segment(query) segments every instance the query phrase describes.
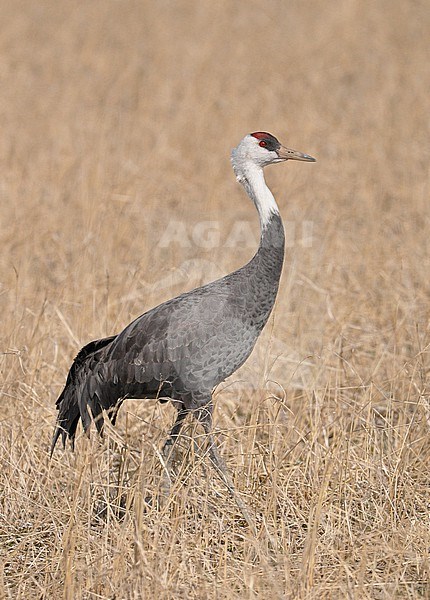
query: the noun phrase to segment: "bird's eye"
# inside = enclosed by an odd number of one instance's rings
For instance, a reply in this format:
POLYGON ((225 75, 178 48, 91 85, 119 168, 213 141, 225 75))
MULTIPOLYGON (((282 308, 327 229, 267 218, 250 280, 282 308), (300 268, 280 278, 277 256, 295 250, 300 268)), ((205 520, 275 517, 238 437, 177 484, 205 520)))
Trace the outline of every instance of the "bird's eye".
POLYGON ((259 142, 259 146, 261 147, 265 147, 267 146, 267 142, 263 140, 259 142))

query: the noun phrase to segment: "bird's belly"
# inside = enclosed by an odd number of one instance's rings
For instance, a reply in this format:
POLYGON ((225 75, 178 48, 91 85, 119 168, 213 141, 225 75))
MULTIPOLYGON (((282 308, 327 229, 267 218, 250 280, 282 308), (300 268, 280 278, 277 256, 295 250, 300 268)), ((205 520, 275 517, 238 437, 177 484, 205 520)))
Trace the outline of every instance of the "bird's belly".
POLYGON ((234 328, 222 328, 209 338, 205 342, 200 348, 179 365, 178 375, 182 383, 189 391, 206 389, 210 390, 232 374, 244 363, 254 348, 259 332, 251 326, 242 324, 239 327, 236 323, 234 328))

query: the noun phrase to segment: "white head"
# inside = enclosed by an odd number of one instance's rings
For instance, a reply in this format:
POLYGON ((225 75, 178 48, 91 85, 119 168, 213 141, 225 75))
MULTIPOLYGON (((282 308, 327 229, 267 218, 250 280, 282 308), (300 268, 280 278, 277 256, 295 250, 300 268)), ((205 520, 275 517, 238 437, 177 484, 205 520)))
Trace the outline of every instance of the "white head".
POLYGON ((234 170, 239 180, 241 179, 249 168, 256 167, 262 168, 270 164, 281 162, 288 160, 296 160, 314 162, 314 158, 308 155, 286 147, 282 146, 278 140, 272 135, 266 132, 255 132, 245 136, 236 148, 232 150, 231 159, 234 170))
POLYGON ((263 167, 273 163, 283 162, 287 160, 297 160, 311 162, 316 160, 310 156, 283 146, 274 136, 265 132, 255 132, 245 136, 236 148, 232 150, 231 157, 232 165, 238 181, 243 185, 248 194, 254 202, 259 213, 262 227, 264 228, 270 220, 273 213, 278 213, 278 208, 275 200, 264 179, 263 167))

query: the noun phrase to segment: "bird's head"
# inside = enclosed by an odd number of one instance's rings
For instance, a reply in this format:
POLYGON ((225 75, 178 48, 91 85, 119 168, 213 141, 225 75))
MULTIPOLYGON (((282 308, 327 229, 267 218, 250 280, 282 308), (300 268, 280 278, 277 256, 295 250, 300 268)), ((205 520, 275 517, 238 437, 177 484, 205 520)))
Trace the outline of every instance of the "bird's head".
POLYGON ((256 166, 262 168, 270 164, 281 162, 288 160, 297 160, 311 162, 315 162, 315 158, 308 155, 284 146, 272 135, 266 132, 255 132, 245 136, 236 148, 232 150, 231 157, 233 167, 237 175, 241 173, 248 166, 256 166))

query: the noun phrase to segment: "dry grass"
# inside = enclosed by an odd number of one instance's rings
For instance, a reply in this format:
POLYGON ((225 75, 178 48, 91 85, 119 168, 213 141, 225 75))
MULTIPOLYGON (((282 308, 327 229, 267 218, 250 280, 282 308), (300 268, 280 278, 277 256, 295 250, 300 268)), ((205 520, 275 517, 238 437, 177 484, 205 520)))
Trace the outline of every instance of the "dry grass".
POLYGON ((429 598, 429 365, 430 253, 428 92, 430 85, 428 38, 430 11, 426 0, 266 1, 49 2, 3 2, 0 47, 1 272, 0 573, 0 597, 15 599, 236 598, 357 598, 364 599, 429 598), (290 164, 270 169, 268 178, 292 235, 276 310, 249 363, 217 393, 216 424, 223 454, 257 524, 258 536, 253 535, 206 460, 185 437, 178 458, 178 475, 169 504, 160 510, 155 501, 161 470, 158 450, 173 418, 172 409, 152 402, 129 403, 103 444, 79 437, 76 454, 59 450, 50 463, 48 449, 55 418, 54 402, 71 360, 82 343, 119 330, 135 316, 172 295, 239 266, 253 254, 248 244, 225 244, 236 223, 257 236, 257 216, 233 178, 228 159, 229 150, 248 130, 267 129, 289 144, 318 157, 316 165, 290 164), (211 249, 197 241, 202 221, 215 221, 220 238, 211 249), (172 219, 182 231, 183 241, 159 244, 172 219), (312 226, 312 237, 302 242, 302 230, 312 226))

